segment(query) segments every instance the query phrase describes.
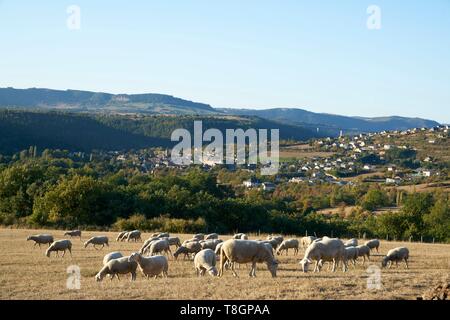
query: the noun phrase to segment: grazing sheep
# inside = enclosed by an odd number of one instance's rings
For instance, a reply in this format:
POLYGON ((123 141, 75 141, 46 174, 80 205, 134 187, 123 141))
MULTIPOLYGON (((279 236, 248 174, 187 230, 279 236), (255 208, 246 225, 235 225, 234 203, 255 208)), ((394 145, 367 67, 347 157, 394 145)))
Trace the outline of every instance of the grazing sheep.
POLYGON ((64 236, 70 236, 71 238, 74 237, 79 237, 81 241, 81 234, 82 234, 81 230, 72 230, 74 231, 69 231, 64 233, 64 236))
POLYGON ((345 242, 344 245, 346 247, 354 247, 358 246, 358 240, 356 238, 352 238, 354 239, 351 239, 345 242))
POLYGON ((161 239, 156 237, 152 237, 148 239, 147 239, 142 246, 139 252, 142 254, 143 254, 148 250, 149 250, 151 243, 153 243, 153 242, 161 239))
POLYGON ((131 242, 129 241, 131 240, 135 241, 133 242, 142 241, 141 236, 141 232, 138 230, 133 230, 135 231, 128 232, 127 235, 126 240, 127 238, 127 242, 131 242))
POLYGON ((219 238, 219 235, 216 233, 213 233, 206 235, 204 239, 206 240, 217 239, 219 238))
POLYGON ((190 242, 184 245, 183 245, 177 249, 173 255, 176 260, 180 254, 184 254, 184 260, 190 253, 195 254, 202 250, 201 244, 198 242, 190 242))
POLYGON ((87 241, 84 244, 84 248, 88 248, 86 247, 90 244, 92 244, 96 250, 100 250, 95 246, 99 245, 103 246, 100 248, 103 249, 105 245, 109 247, 109 241, 108 237, 104 236, 97 236, 91 238, 87 241))
POLYGON ((376 249, 377 253, 380 251, 378 251, 380 246, 380 240, 376 239, 371 239, 373 240, 370 240, 366 242, 365 241, 365 245, 369 247, 372 251, 372 249, 376 249))
POLYGON ((302 248, 307 248, 313 241, 317 239, 316 237, 312 236, 306 236, 308 237, 303 237, 301 240, 301 244, 302 248))
POLYGON ((223 240, 216 239, 212 239, 210 240, 206 240, 200 241, 201 247, 203 249, 208 249, 215 250, 218 244, 223 242, 223 240))
POLYGON ((256 263, 266 263, 268 269, 273 277, 276 277, 276 273, 278 265, 278 261, 275 260, 273 255, 264 243, 250 240, 241 240, 232 239, 225 241, 221 248, 220 271, 219 276, 223 276, 224 268, 227 261, 231 262, 231 269, 234 276, 238 276, 235 270, 235 263, 243 264, 252 263, 252 267, 250 273, 250 277, 256 277, 256 263))
POLYGON ((211 276, 217 276, 218 272, 216 268, 216 255, 214 251, 210 249, 204 249, 197 253, 194 258, 194 266, 196 270, 197 276, 204 276, 205 272, 207 271, 209 272, 211 276))
POLYGON ((50 258, 50 253, 53 251, 55 251, 57 256, 59 257, 58 251, 63 251, 63 253, 62 257, 64 257, 67 249, 72 257, 71 248, 72 250, 72 244, 70 240, 65 240, 67 239, 63 240, 54 241, 46 251, 45 255, 50 258))
POLYGON ((333 266, 332 271, 335 272, 337 265, 341 260, 343 263, 343 271, 346 272, 347 270, 347 262, 345 258, 345 248, 344 244, 341 240, 325 237, 320 241, 315 241, 306 249, 304 257, 299 263, 301 266, 304 273, 308 272, 309 265, 314 260, 316 261, 315 265, 314 272, 320 272, 323 262, 328 261, 333 261, 333 266))
POLYGON ((288 255, 288 250, 290 249, 294 249, 294 255, 296 255, 298 253, 299 249, 299 241, 296 239, 285 239, 277 248, 277 255, 280 255, 284 249, 286 251, 286 255, 288 255))
POLYGON ((129 262, 135 261, 139 266, 141 271, 147 278, 152 277, 157 278, 161 273, 164 277, 168 277, 168 261, 166 257, 161 255, 157 256, 145 257, 138 253, 133 253, 128 259, 129 262))
POLYGON ((283 236, 280 235, 276 236, 270 235, 272 236, 268 236, 267 239, 269 241, 273 240, 278 244, 273 248, 276 249, 284 240, 283 236))
POLYGON ((123 241, 122 240, 128 232, 127 231, 123 231, 119 233, 116 239, 117 243, 119 241, 123 241))
POLYGON ((119 258, 113 259, 107 262, 103 267, 97 274, 95 277, 96 281, 101 282, 106 275, 111 275, 111 282, 113 279, 115 275, 120 281, 119 274, 126 274, 131 273, 131 281, 136 280, 136 276, 137 262, 133 261, 129 261, 130 257, 121 257, 119 258))
POLYGON ((201 233, 197 234, 195 234, 192 239, 194 239, 198 241, 204 240, 205 239, 205 235, 201 233))
MULTIPOLYGON (((147 248, 148 248, 149 254, 151 256, 155 255, 158 253, 163 253, 172 255, 172 253, 170 249, 170 245, 168 241, 164 239, 160 239, 152 242, 151 243, 147 248)), ((144 250, 144 251, 145 252, 147 249, 144 250)))
POLYGON ((126 240, 128 236, 129 232, 130 231, 123 233, 121 237, 119 239, 120 242, 122 242, 126 240))
POLYGON ((369 247, 365 245, 361 245, 356 247, 358 251, 358 257, 363 257, 363 265, 365 264, 366 258, 366 256, 369 262, 370 260, 370 252, 371 252, 369 247))
POLYGON ((181 246, 181 242, 179 238, 177 237, 169 237, 165 239, 169 240, 168 241, 170 246, 176 246, 176 248, 180 247, 181 246))
POLYGON ((154 237, 159 238, 170 237, 169 233, 161 232, 157 233, 153 233, 151 236, 152 238, 154 237))
POLYGON ((198 242, 203 240, 191 239, 187 239, 189 240, 185 240, 182 244, 182 246, 184 246, 189 243, 194 242, 198 242))
POLYGON ((113 252, 104 256, 103 263, 104 266, 110 261, 114 259, 122 258, 123 257, 122 253, 118 252, 113 252))
POLYGON ((276 239, 272 239, 270 240, 266 240, 260 241, 267 244, 269 244, 272 248, 272 250, 276 250, 278 246, 278 241, 276 239))
POLYGON ((216 247, 215 252, 216 256, 219 256, 220 254, 220 250, 224 242, 219 243, 216 247))
POLYGON ((40 249, 41 245, 42 244, 48 244, 49 247, 54 241, 54 239, 52 235, 46 234, 40 234, 38 235, 32 235, 28 237, 27 236, 27 241, 29 241, 31 240, 35 242, 33 246, 34 247, 38 244, 40 249))
POLYGON ((382 267, 386 267, 389 263, 389 267, 390 269, 394 261, 395 262, 397 267, 398 267, 398 262, 403 260, 405 261, 406 269, 408 269, 409 268, 408 263, 409 256, 409 252, 408 248, 404 247, 399 247, 388 251, 387 255, 383 258, 382 263, 382 267))
POLYGON ((354 267, 356 267, 356 260, 358 259, 359 255, 359 251, 357 247, 346 247, 345 250, 345 258, 347 261, 351 261, 354 267))

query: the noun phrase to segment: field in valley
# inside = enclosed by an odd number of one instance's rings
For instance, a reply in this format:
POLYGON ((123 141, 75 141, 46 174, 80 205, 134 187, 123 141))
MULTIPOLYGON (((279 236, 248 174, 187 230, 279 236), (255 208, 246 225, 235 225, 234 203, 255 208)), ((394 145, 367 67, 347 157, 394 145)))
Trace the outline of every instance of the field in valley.
MULTIPOLYGON (((230 271, 226 271, 223 278, 213 278, 209 276, 202 278, 196 278, 192 261, 169 258, 169 277, 146 280, 139 271, 137 281, 131 283, 129 276, 122 276, 120 281, 106 279, 98 284, 93 277, 101 269, 103 256, 108 252, 121 251, 125 256, 138 250, 142 243, 120 243, 115 241, 117 233, 101 232, 84 232, 83 241, 94 235, 106 235, 110 237, 110 247, 99 251, 89 246, 86 250, 79 239, 73 239, 73 257, 56 258, 52 253, 51 259, 44 256, 45 248, 33 248, 33 243, 25 241, 28 235, 39 233, 51 233, 58 239, 63 239, 63 231, 0 229, 0 299, 193 299, 197 300, 210 299, 374 299, 415 299, 450 275, 450 245, 388 242, 382 241, 380 253, 385 253, 390 249, 400 246, 407 246, 410 250, 410 269, 406 270, 402 264, 399 268, 386 269, 381 271, 382 290, 367 290, 367 267, 372 264, 380 266, 381 256, 372 257, 372 262, 363 266, 359 263, 355 269, 351 265, 348 272, 344 274, 341 270, 335 273, 328 272, 326 265, 320 273, 301 273, 298 263, 304 252, 301 248, 299 255, 279 256, 280 263, 277 278, 271 278, 264 265, 258 265, 257 278, 249 278, 248 273, 250 269, 243 264, 238 271, 240 278, 234 278, 230 271), (67 290, 66 283, 69 275, 66 271, 70 265, 78 265, 81 270, 81 290, 67 290)), ((192 237, 189 235, 178 235, 182 241, 192 237)), ((149 238, 150 234, 144 234, 143 239, 149 238)))

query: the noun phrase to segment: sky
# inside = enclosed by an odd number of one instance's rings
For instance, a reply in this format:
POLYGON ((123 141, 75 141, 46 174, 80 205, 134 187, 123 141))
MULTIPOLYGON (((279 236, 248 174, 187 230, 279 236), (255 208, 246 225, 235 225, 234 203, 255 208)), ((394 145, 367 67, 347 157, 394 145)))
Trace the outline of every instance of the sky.
POLYGON ((384 116, 393 115, 419 117, 450 123, 450 0, 411 1, 399 0, 347 0, 343 1, 259 0, 127 0, 65 1, 0 0, 0 87, 30 88, 75 89, 116 93, 164 93, 218 107, 249 108, 296 107, 318 112, 357 116, 384 116), (68 10, 72 4, 80 8, 79 20, 68 10), (376 5, 380 12, 379 19, 368 11, 370 5, 376 5), (367 20, 379 22, 380 29, 368 29, 367 20), (68 19, 79 22, 79 29, 67 24, 68 19))

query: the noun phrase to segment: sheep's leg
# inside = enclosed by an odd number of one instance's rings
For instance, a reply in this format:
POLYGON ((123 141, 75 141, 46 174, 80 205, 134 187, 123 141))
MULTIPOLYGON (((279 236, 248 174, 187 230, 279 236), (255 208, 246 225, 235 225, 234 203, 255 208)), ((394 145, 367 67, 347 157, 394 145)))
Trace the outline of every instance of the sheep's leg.
POLYGON ((235 270, 235 264, 233 261, 231 264, 231 270, 234 276, 234 277, 238 277, 238 275, 235 270))
POLYGON ((404 261, 405 261, 406 269, 409 269, 408 262, 407 260, 409 259, 405 258, 404 261))
POLYGON ((136 279, 136 272, 131 272, 131 281, 135 281, 136 279))
POLYGON ((371 253, 367 254, 367 258, 369 262, 371 261, 370 258, 370 254, 371 253))
POLYGON ((314 270, 313 272, 320 272, 319 267, 319 262, 321 261, 317 260, 316 259, 314 270))
MULTIPOLYGON (((333 259, 333 265, 332 272, 335 272, 336 271, 337 263, 336 259, 333 259)), ((344 267, 345 269, 345 266, 344 267)))
POLYGON ((66 249, 63 250, 62 258, 64 258, 66 251, 66 249))

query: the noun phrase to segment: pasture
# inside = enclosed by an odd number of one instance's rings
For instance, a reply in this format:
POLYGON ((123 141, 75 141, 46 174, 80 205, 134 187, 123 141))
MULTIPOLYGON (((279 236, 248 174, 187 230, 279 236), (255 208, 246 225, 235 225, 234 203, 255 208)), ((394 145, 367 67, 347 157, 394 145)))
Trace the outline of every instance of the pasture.
MULTIPOLYGON (((33 248, 33 241, 26 242, 27 235, 42 233, 51 233, 58 239, 64 239, 63 231, 0 229, 0 299, 183 299, 194 300, 213 299, 249 299, 253 300, 276 299, 415 299, 430 288, 438 284, 450 274, 450 245, 389 242, 381 241, 380 254, 399 246, 407 246, 410 250, 409 270, 405 269, 403 264, 396 268, 381 270, 381 290, 367 290, 367 281, 370 274, 366 271, 369 265, 380 266, 381 256, 375 256, 363 267, 360 259, 355 269, 350 263, 348 273, 343 273, 341 268, 335 273, 328 271, 326 265, 320 273, 302 273, 297 262, 303 257, 304 249, 295 257, 291 251, 288 256, 276 256, 280 263, 276 278, 272 279, 264 264, 258 264, 257 278, 248 277, 249 266, 241 265, 237 272, 240 278, 234 278, 228 269, 222 278, 213 278, 207 274, 204 278, 196 278, 192 261, 169 258, 169 278, 145 279, 138 270, 137 281, 131 283, 129 275, 121 276, 121 281, 105 278, 103 282, 97 283, 93 278, 101 268, 103 256, 111 251, 121 251, 125 256, 138 251, 142 243, 115 242, 117 232, 83 232, 82 240, 73 237, 72 257, 67 253, 64 258, 52 256, 48 259, 44 254, 47 246, 33 248), (81 270, 81 288, 77 290, 68 290, 66 284, 69 275, 66 271, 70 265, 78 265, 81 270), (83 242, 93 235, 107 235, 110 239, 110 247, 98 251, 92 247, 83 248, 83 242)), ((191 238, 191 235, 178 235, 182 241, 191 238)), ((151 234, 143 234, 143 240, 147 239, 151 234)), ((256 235, 249 235, 251 239, 257 239, 256 235)), ((222 240, 230 236, 221 236, 222 240)))

